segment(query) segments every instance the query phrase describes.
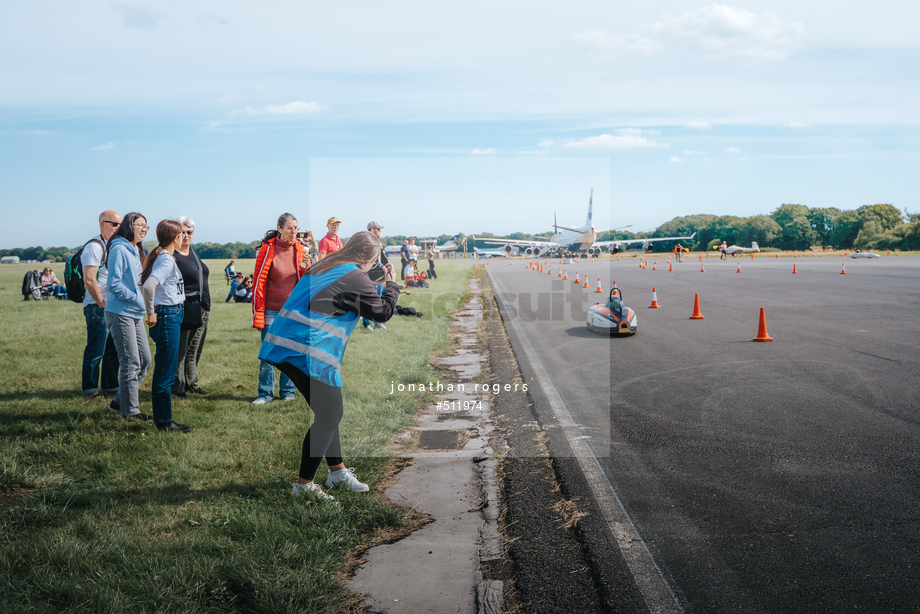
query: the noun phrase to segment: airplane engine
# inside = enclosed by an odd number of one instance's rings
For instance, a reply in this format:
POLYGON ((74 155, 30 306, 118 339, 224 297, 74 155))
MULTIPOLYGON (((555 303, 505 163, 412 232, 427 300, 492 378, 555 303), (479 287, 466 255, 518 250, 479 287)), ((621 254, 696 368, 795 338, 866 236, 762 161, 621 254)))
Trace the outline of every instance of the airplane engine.
POLYGON ((653 250, 653 245, 651 242, 647 242, 643 244, 643 249, 647 252, 652 252, 653 250))
POLYGON ((619 246, 617 245, 612 245, 609 250, 611 254, 617 254, 620 250, 619 246))
POLYGON ((513 247, 509 244, 507 244, 503 247, 503 251, 504 251, 509 255, 511 255, 513 247))
POLYGON ((527 256, 531 256, 536 254, 536 248, 532 247, 527 247, 524 251, 527 256))

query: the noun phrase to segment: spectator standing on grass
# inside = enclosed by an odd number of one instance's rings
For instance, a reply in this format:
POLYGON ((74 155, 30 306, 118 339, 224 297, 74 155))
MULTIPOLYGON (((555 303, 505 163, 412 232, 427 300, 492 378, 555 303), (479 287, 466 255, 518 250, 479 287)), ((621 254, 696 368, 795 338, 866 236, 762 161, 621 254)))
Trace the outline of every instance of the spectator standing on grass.
POLYGON ((99 233, 84 245, 81 255, 85 292, 82 304, 87 330, 87 342, 83 353, 82 374, 82 393, 92 398, 99 398, 102 392, 116 392, 119 387, 118 377, 119 363, 118 355, 112 338, 109 334, 105 319, 108 271, 106 265, 106 245, 121 224, 122 218, 116 211, 106 210, 99 215, 99 233))
POLYGON ((342 249, 343 245, 338 233, 341 222, 335 217, 330 217, 327 222, 328 233, 319 241, 318 250, 317 262, 331 254, 342 249))
POLYGON ((183 399, 189 392, 203 395, 209 393, 198 385, 199 373, 198 367, 207 333, 211 303, 209 288, 209 269, 191 246, 195 232, 195 222, 187 216, 179 216, 176 221, 182 226, 182 239, 174 254, 175 260, 184 281, 185 300, 184 311, 190 311, 183 316, 194 315, 200 306, 201 325, 196 327, 190 326, 196 323, 185 317, 180 331, 178 359, 173 394, 183 399))
MULTIPOLYGON (((369 275, 376 288, 378 295, 382 295, 385 285, 385 278, 384 274, 385 268, 389 263, 382 243, 380 243, 380 252, 378 260, 378 265, 373 268, 369 275)), ((365 329, 371 332, 376 329, 388 330, 382 322, 372 322, 367 318, 363 318, 363 325, 365 329)), ((384 227, 373 221, 367 225, 367 230, 373 234, 380 242, 381 231, 384 227)))
POLYGON ((292 485, 293 495, 307 493, 321 500, 333 500, 313 480, 324 456, 329 469, 326 488, 343 485, 355 492, 368 492, 368 486, 358 481, 352 469, 347 469, 342 456, 339 427, 343 414, 341 363, 347 340, 361 315, 379 323, 389 320, 395 311, 400 287, 393 282, 393 268, 387 264, 385 275, 386 287, 381 297, 366 274, 379 259, 380 241, 372 232, 359 232, 351 237, 343 249, 331 255, 310 269, 284 304, 285 315, 277 317, 263 340, 259 358, 276 366, 292 380, 304 395, 314 415, 314 420, 304 439, 298 481, 292 485))
POLYGON ((162 220, 156 230, 158 245, 148 256, 141 276, 142 290, 150 335, 156 345, 152 386, 152 407, 153 419, 158 430, 185 433, 191 432, 191 428, 173 421, 171 398, 179 352, 180 327, 183 317, 183 310, 185 299, 183 279, 175 260, 175 252, 183 240, 182 225, 174 220, 162 220))
POLYGON ((413 259, 418 261, 419 257, 419 248, 416 244, 416 238, 410 238, 409 243, 410 260, 413 259))
POLYGON ((430 279, 436 279, 437 277, 435 270, 434 257, 435 255, 432 249, 428 249, 426 253, 426 258, 429 264, 429 268, 426 276, 430 279))
POLYGON ((138 391, 150 365, 151 359, 149 345, 144 327, 145 308, 140 286, 140 281, 142 270, 140 254, 137 245, 139 236, 146 234, 146 218, 139 213, 132 212, 126 215, 107 243, 105 266, 108 270, 107 283, 107 297, 105 301, 105 322, 116 349, 119 362, 119 387, 109 407, 110 412, 120 414, 123 418, 132 417, 147 421, 148 417, 140 412, 138 391))
MULTIPOLYGON (((257 257, 252 298, 253 312, 253 327, 260 330, 263 342, 268 329, 294 288, 309 266, 304 255, 304 245, 296 238, 298 227, 297 219, 289 212, 278 217, 277 230, 270 230, 265 236, 257 257)), ((274 399, 275 368, 265 361, 260 361, 258 396, 252 403, 257 406, 267 403, 274 399)), ((283 401, 294 401, 297 388, 282 371, 280 378, 280 394, 283 401)))
POLYGON ((405 271, 411 259, 411 253, 409 249, 409 240, 404 240, 403 244, 400 250, 401 256, 401 262, 402 266, 400 278, 401 280, 405 280, 405 271))

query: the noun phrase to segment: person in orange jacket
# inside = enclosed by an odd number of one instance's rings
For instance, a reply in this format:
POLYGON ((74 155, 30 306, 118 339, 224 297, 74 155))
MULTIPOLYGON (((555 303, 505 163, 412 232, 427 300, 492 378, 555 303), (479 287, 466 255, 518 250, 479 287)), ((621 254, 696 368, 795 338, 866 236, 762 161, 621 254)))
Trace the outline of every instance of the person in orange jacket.
MULTIPOLYGON (((285 213, 278 218, 277 229, 266 233, 256 259, 255 278, 252 297, 253 327, 261 331, 262 341, 269 327, 298 282, 310 266, 309 259, 305 254, 305 245, 297 239, 298 223, 293 214, 285 213)), ((264 361, 260 361, 258 396, 252 403, 257 406, 267 403, 274 399, 275 368, 264 361)), ((283 372, 280 377, 280 394, 283 401, 295 400, 296 386, 283 372)))

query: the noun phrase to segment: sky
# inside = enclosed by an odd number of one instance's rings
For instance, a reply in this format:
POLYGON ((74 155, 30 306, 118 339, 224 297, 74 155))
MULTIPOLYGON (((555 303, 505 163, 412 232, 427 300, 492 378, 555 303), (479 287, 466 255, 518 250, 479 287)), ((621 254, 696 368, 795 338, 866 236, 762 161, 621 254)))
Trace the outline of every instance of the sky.
POLYGON ((260 237, 287 210, 320 233, 328 216, 340 217, 345 237, 376 220, 392 235, 546 232, 555 214, 561 225, 583 224, 589 194, 594 190, 595 226, 648 231, 677 216, 704 213, 744 216, 769 213, 783 202, 846 209, 883 202, 917 213, 920 152, 920 41, 915 33, 920 4, 906 1, 733 1, 725 4, 687 1, 446 3, 356 1, 351 3, 206 1, 124 3, 36 1, 0 5, 0 248, 82 244, 99 228, 94 221, 102 209, 143 212, 150 222, 185 214, 197 221, 196 241, 250 241, 260 237))

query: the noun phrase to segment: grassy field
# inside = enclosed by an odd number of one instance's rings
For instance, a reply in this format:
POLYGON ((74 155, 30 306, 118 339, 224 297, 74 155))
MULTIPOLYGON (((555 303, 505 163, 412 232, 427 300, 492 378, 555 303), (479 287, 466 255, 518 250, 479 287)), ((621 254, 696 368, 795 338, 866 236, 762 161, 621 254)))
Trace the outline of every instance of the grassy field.
MULTIPOLYGON (((439 278, 430 289, 415 289, 399 303, 425 312, 424 318, 394 316, 387 331, 369 332, 356 327, 345 355, 343 443, 347 464, 372 486, 371 496, 336 491, 336 506, 291 498, 290 484, 296 476, 302 440, 310 422, 310 410, 299 394, 296 402, 252 406, 257 384, 259 334, 251 327, 250 305, 223 302, 228 290, 221 273, 225 262, 209 261, 213 307, 201 367, 201 384, 211 395, 174 401, 174 419, 196 429, 189 435, 158 432, 153 426, 107 414, 108 399, 88 400, 79 391, 85 328, 81 306, 65 301, 22 302, 21 280, 29 265, 0 266, 0 356, 0 491, 39 489, 0 514, 0 612, 337 612, 350 600, 338 576, 350 552, 383 531, 398 530, 408 522, 404 510, 395 508, 373 489, 393 466, 385 446, 413 421, 417 407, 428 399, 420 393, 389 395, 391 381, 420 384, 436 378, 429 357, 450 347, 448 314, 459 306, 471 268, 465 263, 438 263, 439 278)), ((141 410, 149 414, 151 369, 141 389, 141 410)), ((242 261, 236 269, 251 273, 253 262, 242 261)), ((326 480, 324 463, 316 481, 326 480)), ((52 265, 60 279, 63 265, 52 265)))

